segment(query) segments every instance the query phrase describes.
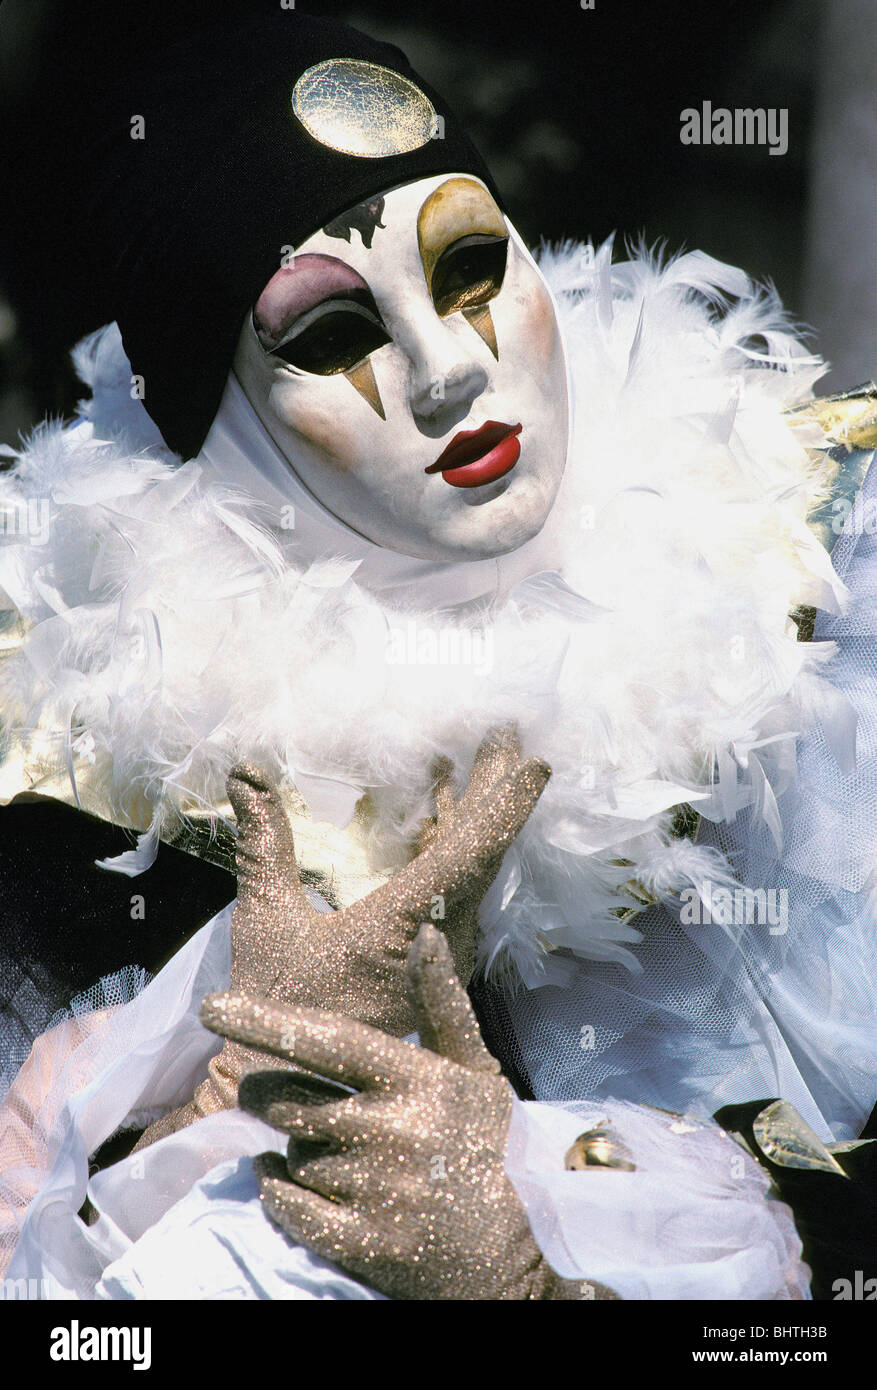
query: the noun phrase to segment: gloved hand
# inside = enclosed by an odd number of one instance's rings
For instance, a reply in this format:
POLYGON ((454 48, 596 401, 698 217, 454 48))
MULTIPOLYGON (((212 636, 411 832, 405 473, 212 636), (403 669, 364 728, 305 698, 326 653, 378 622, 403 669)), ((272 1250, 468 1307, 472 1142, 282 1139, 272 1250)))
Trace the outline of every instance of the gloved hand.
POLYGON ((288 1235, 394 1299, 589 1299, 615 1296, 598 1285, 563 1280, 547 1265, 530 1231, 526 1214, 504 1169, 504 1156, 513 1102, 512 1090, 484 1045, 466 993, 456 975, 447 943, 435 926, 423 924, 411 949, 407 969, 411 1007, 423 1046, 416 1047, 369 1026, 325 1010, 283 1005, 234 992, 205 999, 201 1017, 207 1027, 245 1046, 260 1049, 317 1073, 318 1104, 303 1102, 303 1073, 250 1073, 241 1084, 240 1106, 291 1137, 287 1159, 272 1153, 255 1160, 266 1212, 288 1235), (326 1078, 356 1090, 327 1100, 326 1078))
MULTIPOLYGON (((438 780, 436 820, 425 828, 422 850, 404 869, 359 901, 334 913, 321 913, 311 906, 299 878, 292 832, 277 790, 253 767, 237 767, 228 781, 228 794, 238 822, 237 858, 238 894, 232 920, 232 990, 257 994, 284 1004, 320 1007, 338 1012, 400 1037, 415 1028, 405 989, 405 962, 420 923, 429 916, 437 897, 444 903, 443 927, 467 984, 473 965, 477 907, 498 872, 503 855, 528 818, 551 773, 539 759, 522 760, 517 738, 508 730, 484 740, 479 750, 468 787, 458 805, 451 798, 446 767, 438 780)), ((198 1088, 191 1102, 151 1125, 135 1146, 138 1150, 208 1114, 235 1106, 239 1081, 254 1066, 270 1065, 231 1042, 210 1062, 208 1077, 198 1088)))

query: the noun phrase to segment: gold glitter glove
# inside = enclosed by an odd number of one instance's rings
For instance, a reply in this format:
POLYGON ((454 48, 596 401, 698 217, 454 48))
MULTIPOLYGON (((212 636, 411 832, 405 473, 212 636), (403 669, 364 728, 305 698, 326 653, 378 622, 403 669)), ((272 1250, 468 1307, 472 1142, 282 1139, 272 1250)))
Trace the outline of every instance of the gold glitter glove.
MULTIPOLYGON (((506 850, 526 822, 551 773, 540 759, 522 760, 516 735, 508 730, 486 738, 478 752, 469 785, 458 804, 452 800, 447 767, 440 768, 436 794, 437 816, 423 831, 420 853, 399 873, 359 901, 336 912, 321 913, 311 906, 299 877, 292 831, 276 788, 256 768, 236 767, 228 781, 228 794, 238 822, 237 859, 238 893, 232 920, 232 990, 250 992, 282 1003, 324 1007, 401 1037, 416 1029, 405 987, 405 962, 419 926, 439 898, 445 905, 444 927, 459 968, 467 984, 472 972, 478 905, 497 873, 506 850)), ((231 1042, 209 1064, 208 1075, 191 1102, 152 1125, 137 1143, 138 1150, 208 1114, 235 1106, 238 1083, 246 1072, 267 1063, 231 1042)))
MULTIPOLYGON (((477 750, 470 779, 460 801, 455 800, 452 789, 453 769, 448 759, 440 759, 435 768, 435 799, 436 815, 425 822, 418 837, 417 850, 422 853, 439 838, 453 831, 455 825, 475 804, 485 798, 488 806, 510 776, 523 766, 519 740, 513 728, 506 727, 486 737, 477 750)), ((439 925, 449 944, 456 972, 463 985, 468 988, 473 973, 478 932, 478 911, 482 900, 497 875, 507 844, 498 856, 490 855, 485 859, 482 871, 474 875, 467 888, 445 903, 445 916, 439 925)), ((546 765, 533 759, 528 766, 545 769, 545 778, 550 775, 546 765)))
POLYGON ((287 1159, 268 1153, 255 1161, 266 1212, 288 1235, 394 1299, 590 1299, 615 1296, 597 1284, 563 1280, 547 1265, 530 1231, 526 1214, 504 1170, 504 1156, 514 1094, 485 1047, 467 996, 456 975, 446 940, 432 924, 423 924, 411 949, 407 971, 411 1005, 423 1046, 418 1048, 356 1021, 323 1010, 292 1007, 231 993, 206 999, 200 1016, 207 1027, 248 1047, 259 1048, 319 1075, 318 1090, 309 1100, 304 1072, 250 1073, 241 1084, 240 1106, 291 1136, 287 1159), (327 1099, 327 1081, 335 1083, 334 1099, 327 1099))

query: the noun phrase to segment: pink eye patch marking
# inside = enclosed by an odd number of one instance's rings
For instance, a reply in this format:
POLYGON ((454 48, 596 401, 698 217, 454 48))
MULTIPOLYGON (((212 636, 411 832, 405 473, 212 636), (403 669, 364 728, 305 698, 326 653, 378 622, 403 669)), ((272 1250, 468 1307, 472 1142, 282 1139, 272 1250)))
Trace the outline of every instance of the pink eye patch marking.
POLYGON ((367 282, 348 264, 332 256, 306 253, 295 257, 291 263, 276 272, 263 290, 254 308, 254 324, 260 341, 265 349, 270 351, 280 343, 297 318, 330 297, 340 297, 344 292, 370 290, 367 282))

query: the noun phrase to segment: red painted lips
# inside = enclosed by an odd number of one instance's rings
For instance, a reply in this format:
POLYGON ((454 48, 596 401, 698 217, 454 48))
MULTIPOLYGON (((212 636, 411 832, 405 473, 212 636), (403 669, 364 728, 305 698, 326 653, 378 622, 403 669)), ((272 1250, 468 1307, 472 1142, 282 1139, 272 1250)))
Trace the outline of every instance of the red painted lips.
POLYGON ((488 421, 476 430, 461 431, 456 435, 437 460, 424 470, 429 475, 440 471, 445 482, 457 487, 478 487, 502 477, 515 466, 520 456, 520 444, 517 437, 521 432, 521 423, 513 426, 499 422, 488 421))

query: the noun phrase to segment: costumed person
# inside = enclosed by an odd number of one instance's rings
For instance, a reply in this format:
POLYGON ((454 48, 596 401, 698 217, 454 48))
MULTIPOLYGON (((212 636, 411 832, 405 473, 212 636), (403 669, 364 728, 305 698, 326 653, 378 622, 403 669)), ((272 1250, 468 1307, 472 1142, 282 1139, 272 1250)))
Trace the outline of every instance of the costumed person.
MULTIPOLYGON (((0 1113, 0 1238, 8 1281, 37 1280, 47 1297, 630 1298, 797 1299, 825 1295, 839 1260, 871 1256, 873 1145, 860 1139, 874 1101, 874 696, 861 636, 870 631, 871 537, 838 487, 840 447, 863 475, 874 444, 873 395, 812 403, 822 364, 802 347, 773 296, 704 254, 613 262, 612 245, 568 244, 532 260, 490 176, 450 110, 396 51, 350 29, 272 10, 190 30, 123 61, 87 110, 63 90, 78 156, 61 189, 71 261, 105 322, 74 354, 89 393, 74 424, 46 423, 13 455, 0 494, 8 518, 44 517, 42 534, 6 527, 0 582, 19 630, 1 666, 7 804, 0 814, 6 1100, 0 1113), (833 566, 814 525, 845 519, 833 566)), ((52 105, 25 123, 19 159, 48 158, 52 105)))

